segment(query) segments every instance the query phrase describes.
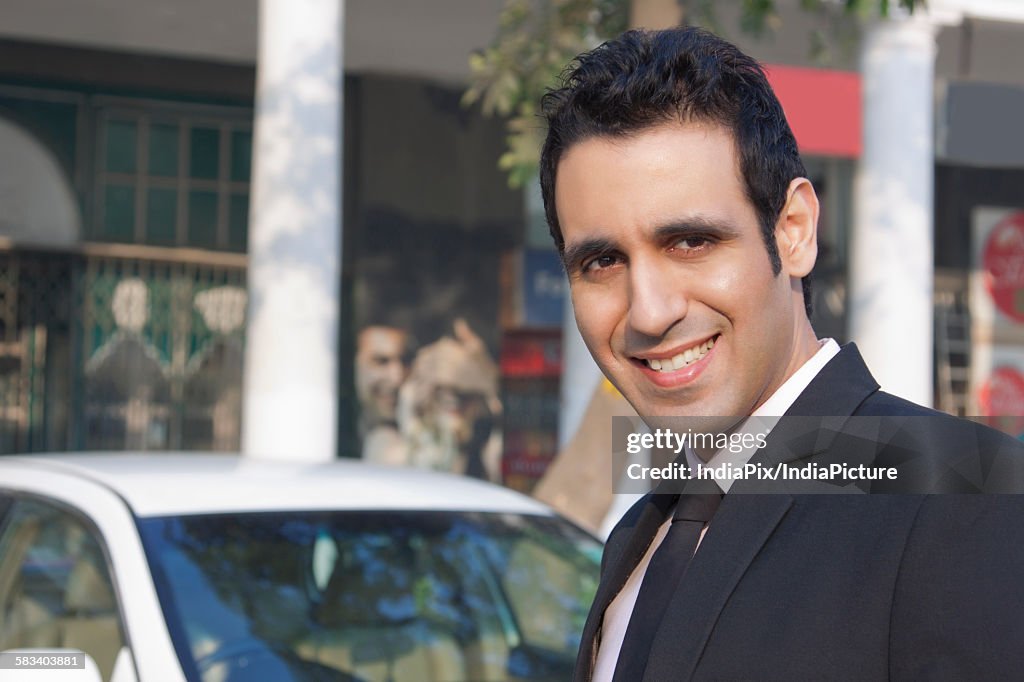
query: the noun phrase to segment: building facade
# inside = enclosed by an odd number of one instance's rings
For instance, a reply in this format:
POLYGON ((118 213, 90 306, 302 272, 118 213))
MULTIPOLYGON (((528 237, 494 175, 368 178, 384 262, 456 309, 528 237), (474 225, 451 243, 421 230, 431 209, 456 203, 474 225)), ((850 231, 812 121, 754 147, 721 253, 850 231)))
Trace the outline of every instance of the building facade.
MULTIPOLYGON (((253 308, 250 266, 257 102, 258 44, 261 30, 257 0, 236 0, 211 6, 196 2, 78 3, 9 1, 0 16, 0 452, 94 449, 238 450, 242 445, 247 316, 253 308)), ((837 50, 830 70, 810 62, 807 36, 816 19, 783 1, 781 32, 756 41, 737 32, 728 35, 767 64, 824 203, 814 319, 819 334, 881 347, 905 336, 917 374, 904 393, 956 414, 1021 415, 1024 405, 1024 156, 1016 129, 1024 116, 1024 26, 1006 3, 984 3, 983 12, 936 1, 918 43, 902 34, 873 42, 870 26, 850 51, 837 50), (900 118, 927 117, 923 182, 908 202, 918 210, 878 217, 869 169, 888 163, 874 151, 895 133, 875 121, 888 72, 922 65, 928 81, 900 118), (883 259, 877 228, 889 220, 911 245, 895 252, 910 267, 870 270, 883 259), (864 304, 872 276, 891 284, 896 292, 864 304), (867 57, 872 45, 883 52, 879 67, 867 57)), ((564 315, 564 284, 534 189, 512 191, 495 165, 505 142, 501 123, 460 105, 469 53, 492 40, 501 1, 446 0, 427 8, 408 0, 348 0, 343 13, 341 124, 338 316, 336 455, 357 457, 364 441, 356 363, 361 330, 377 325, 403 332, 403 376, 416 372, 416 352, 450 336, 460 319, 482 343, 495 370, 496 402, 481 388, 492 434, 499 438, 499 479, 528 491, 544 474, 596 387, 592 366, 564 360, 578 342, 564 315)), ((636 2, 636 22, 653 26, 677 3, 636 2)), ((471 404, 457 380, 446 399, 471 404)), ((1024 429, 1009 418, 1000 424, 1015 433, 1024 429)), ((727 6, 720 20, 737 26, 727 6)))

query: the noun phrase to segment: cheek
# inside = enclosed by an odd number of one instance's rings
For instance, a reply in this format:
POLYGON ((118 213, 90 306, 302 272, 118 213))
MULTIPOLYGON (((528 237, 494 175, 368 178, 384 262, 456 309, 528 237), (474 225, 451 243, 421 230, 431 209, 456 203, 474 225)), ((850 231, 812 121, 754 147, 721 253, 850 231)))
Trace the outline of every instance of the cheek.
POLYGON ((609 355, 612 338, 623 317, 616 302, 616 297, 595 289, 588 288, 583 291, 575 287, 570 294, 576 323, 586 346, 592 355, 596 358, 609 355))
POLYGON ((591 289, 580 290, 580 286, 572 289, 571 300, 576 322, 584 338, 601 336, 603 331, 608 325, 610 310, 606 307, 601 306, 600 297, 591 289))
POLYGON ((788 290, 783 282, 785 277, 773 275, 766 254, 760 254, 763 258, 752 258, 748 257, 721 263, 714 270, 704 273, 702 280, 707 297, 707 303, 727 317, 736 326, 763 325, 766 318, 779 314, 788 300, 788 290))

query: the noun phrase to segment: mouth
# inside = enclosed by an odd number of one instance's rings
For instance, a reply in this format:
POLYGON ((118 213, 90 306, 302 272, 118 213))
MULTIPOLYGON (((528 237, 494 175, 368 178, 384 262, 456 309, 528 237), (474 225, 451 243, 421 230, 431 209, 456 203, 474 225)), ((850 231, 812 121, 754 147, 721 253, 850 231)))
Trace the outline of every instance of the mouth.
POLYGON ((678 351, 670 356, 658 358, 637 358, 637 360, 654 372, 665 374, 672 373, 698 363, 710 353, 720 335, 716 335, 697 344, 678 351))
POLYGON ((651 385, 661 390, 674 390, 693 386, 703 375, 716 356, 715 349, 721 334, 716 334, 708 338, 684 348, 676 348, 660 353, 652 352, 643 356, 632 356, 631 361, 651 385))

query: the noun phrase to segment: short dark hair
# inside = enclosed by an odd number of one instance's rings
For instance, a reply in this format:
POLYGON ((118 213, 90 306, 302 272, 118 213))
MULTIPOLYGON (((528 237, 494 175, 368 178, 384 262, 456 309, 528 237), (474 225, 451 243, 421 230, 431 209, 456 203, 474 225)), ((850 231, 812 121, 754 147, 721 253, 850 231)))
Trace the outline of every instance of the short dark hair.
MULTIPOLYGON (((623 137, 671 120, 715 122, 730 130, 735 141, 746 193, 757 214, 773 273, 780 274, 781 261, 775 239, 775 225, 785 204, 789 182, 806 174, 792 130, 760 64, 730 43, 706 31, 691 26, 657 31, 632 30, 579 56, 563 77, 563 86, 545 94, 541 109, 549 126, 540 161, 540 183, 549 230, 561 254, 565 247, 555 203, 555 186, 558 162, 571 145, 595 137, 623 137)), ((805 309, 811 316, 811 289, 809 275, 802 280, 805 309)))

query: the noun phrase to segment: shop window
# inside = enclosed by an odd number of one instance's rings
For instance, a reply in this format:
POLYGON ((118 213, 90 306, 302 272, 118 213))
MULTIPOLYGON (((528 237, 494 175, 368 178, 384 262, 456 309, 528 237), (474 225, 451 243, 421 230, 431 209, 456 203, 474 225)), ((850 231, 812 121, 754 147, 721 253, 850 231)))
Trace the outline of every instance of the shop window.
POLYGON ((202 128, 195 128, 191 130, 190 143, 190 177, 200 179, 216 179, 218 175, 219 147, 219 133, 218 129, 202 128))
POLYGON ((245 251, 247 247, 247 232, 249 209, 249 199, 248 194, 235 193, 230 197, 228 235, 228 245, 231 250, 245 251))
POLYGON ((124 241, 131 240, 134 230, 135 214, 134 187, 116 184, 109 184, 104 189, 104 202, 105 206, 104 225, 104 232, 109 238, 124 241))
POLYGON ((110 172, 125 173, 134 173, 137 145, 137 127, 134 122, 113 120, 107 123, 106 130, 106 170, 110 172))
POLYGON ((192 191, 189 195, 188 240, 189 245, 196 246, 210 247, 215 246, 217 241, 216 236, 218 220, 218 196, 216 192, 202 191, 192 191))
POLYGON ((92 238, 100 241, 244 251, 247 239, 249 181, 252 137, 249 120, 240 118, 236 112, 210 107, 199 110, 117 107, 99 108, 97 186, 92 238))
POLYGON ((153 244, 159 244, 174 245, 176 237, 177 207, 177 191, 173 189, 159 188, 149 188, 147 195, 146 242, 153 244))
POLYGON ((230 180, 240 182, 248 182, 250 177, 251 169, 252 145, 252 136, 250 131, 236 131, 232 133, 231 144, 231 165, 230 180))
POLYGON ((149 174, 155 176, 176 177, 178 173, 179 126, 174 125, 155 124, 150 126, 149 133, 149 174))

